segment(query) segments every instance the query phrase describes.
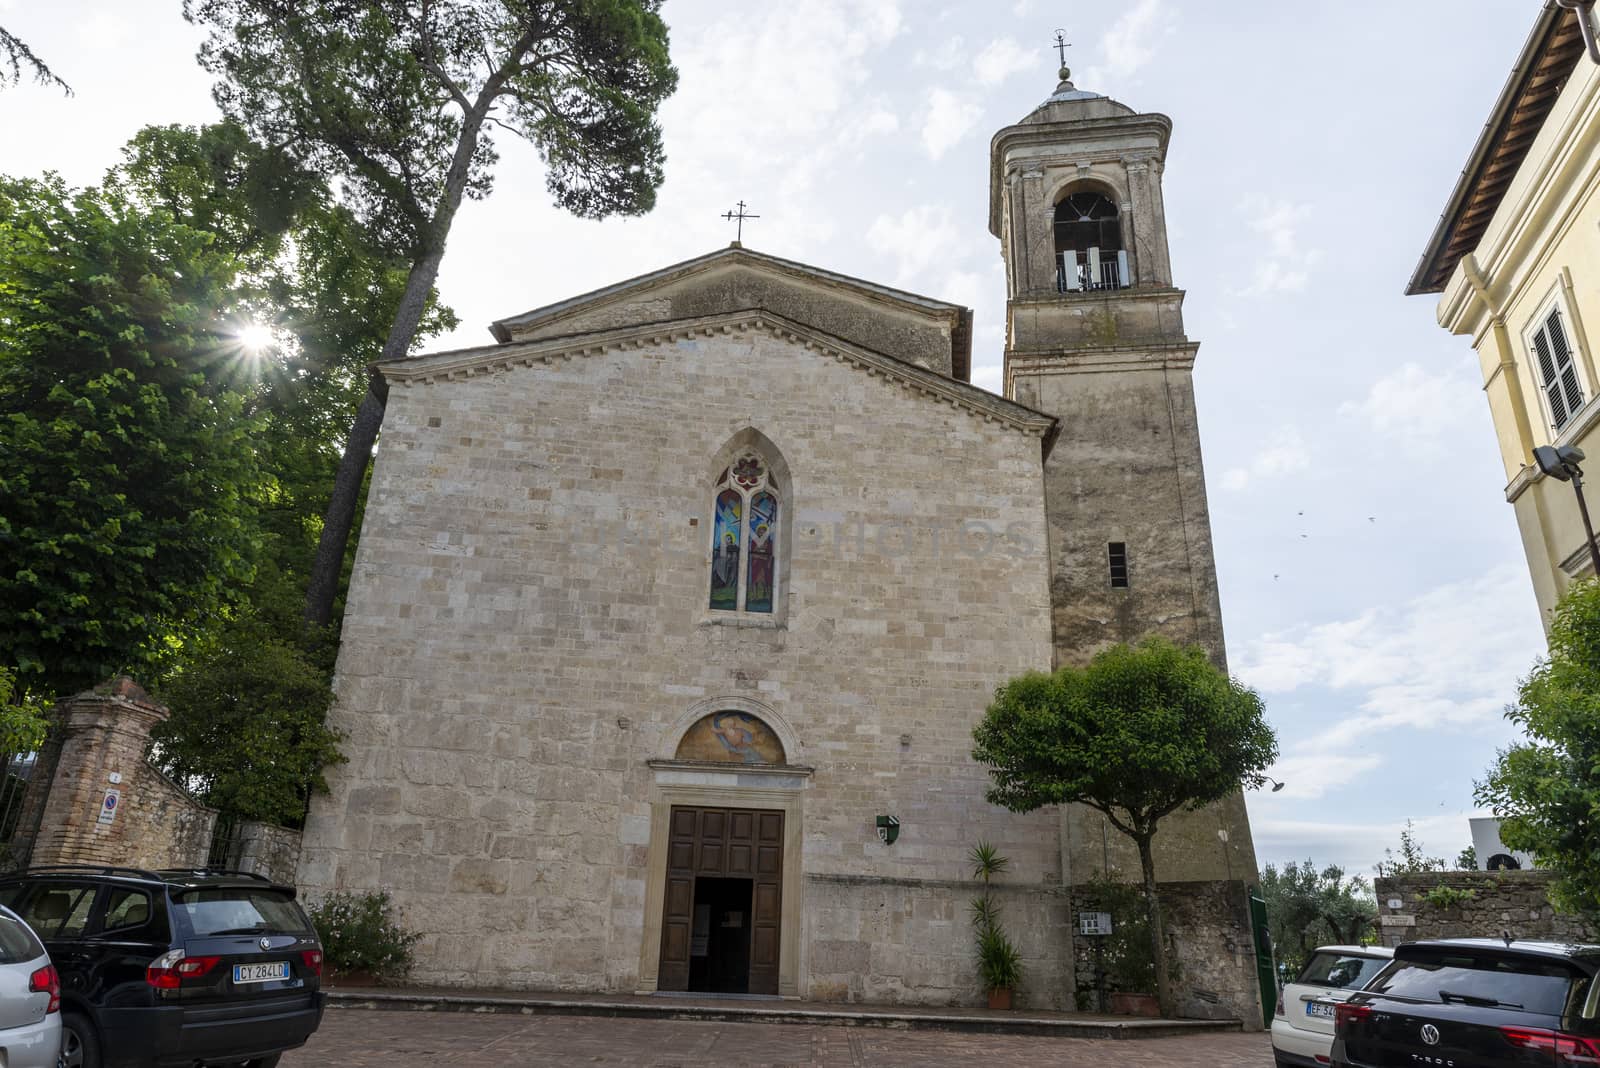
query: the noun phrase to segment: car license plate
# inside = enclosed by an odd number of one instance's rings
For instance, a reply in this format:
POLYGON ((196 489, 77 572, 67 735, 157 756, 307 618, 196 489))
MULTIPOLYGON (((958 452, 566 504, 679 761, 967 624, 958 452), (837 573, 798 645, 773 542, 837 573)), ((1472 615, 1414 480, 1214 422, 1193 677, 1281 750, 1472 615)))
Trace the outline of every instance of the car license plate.
POLYGON ((1330 1004, 1309 1001, 1306 1005, 1306 1016, 1331 1019, 1335 1018, 1335 1006, 1330 1004))
POLYGON ((233 980, 235 984, 247 984, 286 979, 289 974, 289 963, 281 961, 252 964, 235 965, 233 969, 233 980))

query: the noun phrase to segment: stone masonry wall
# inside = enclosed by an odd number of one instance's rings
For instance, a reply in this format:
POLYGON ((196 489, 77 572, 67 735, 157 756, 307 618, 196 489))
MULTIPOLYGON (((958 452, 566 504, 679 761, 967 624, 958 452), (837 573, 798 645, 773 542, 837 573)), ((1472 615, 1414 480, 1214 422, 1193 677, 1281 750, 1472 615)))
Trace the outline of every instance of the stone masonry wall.
POLYGON ((1498 937, 1507 930, 1516 939, 1591 942, 1599 935, 1577 918, 1557 913, 1548 901, 1547 892, 1554 873, 1534 870, 1526 871, 1432 873, 1375 879, 1374 887, 1378 903, 1381 943, 1392 947, 1406 941, 1459 937, 1498 937), (1473 894, 1471 898, 1444 906, 1427 901, 1424 895, 1439 886, 1473 894), (1400 901, 1399 907, 1390 907, 1391 899, 1400 901))
MULTIPOLYGON (((1244 882, 1214 881, 1160 883, 1158 888, 1170 953, 1179 968, 1174 994, 1180 1016, 1202 1019, 1241 1019, 1246 1030, 1260 1030, 1262 1020, 1248 907, 1248 890, 1244 882)), ((1075 940, 1077 1006, 1094 1011, 1098 1006, 1096 936, 1082 936, 1075 940)), ((1080 912, 1101 910, 1081 888, 1071 896, 1071 921, 1075 926, 1080 912)), ((1116 992, 1115 983, 1108 983, 1108 992, 1116 992)), ((1127 991, 1151 994, 1154 990, 1127 991)))
MULTIPOLYGON (((984 890, 980 883, 969 881, 934 882, 817 875, 807 881, 808 906, 813 916, 810 947, 811 995, 814 1000, 864 1003, 914 1001, 930 1004, 969 1005, 981 1003, 985 995, 978 981, 975 932, 968 903, 984 890)), ((1001 909, 1001 923, 1022 957, 1023 979, 1014 996, 1017 1008, 1072 1010, 1071 933, 1066 897, 1058 888, 1044 889, 997 883, 990 888, 1001 909)))
POLYGON ((238 870, 258 874, 280 884, 295 885, 301 846, 301 832, 269 824, 253 821, 246 821, 240 825, 238 870))
MULTIPOLYGON (((392 390, 349 597, 331 724, 346 732, 349 763, 329 770, 331 795, 313 800, 300 868, 302 890, 388 888, 408 926, 424 933, 414 977, 426 983, 633 991, 639 982, 654 777, 647 760, 672 757, 686 712, 728 698, 758 700, 793 731, 789 762, 815 768, 804 788, 802 900, 783 902, 784 915, 801 917, 801 956, 821 945, 799 978, 803 995, 943 1003, 976 990, 955 934, 920 958, 913 933, 891 934, 860 979, 841 979, 842 943, 878 934, 896 907, 956 927, 966 894, 942 886, 970 878, 967 849, 982 837, 1011 857, 1010 883, 1043 891, 1060 885, 1059 833, 1055 814, 1011 815, 985 803, 986 773, 970 759, 971 733, 995 687, 1020 671, 1050 667, 1051 638, 1039 439, 765 331, 651 344, 392 390), (708 516, 718 450, 749 426, 774 442, 791 474, 783 506, 793 515, 786 616, 740 627, 707 613, 708 516), (902 816, 901 841, 885 848, 872 831, 875 812, 902 816), (1013 537, 964 547, 960 531, 970 521, 1013 537)), ((1067 944, 1040 939, 1040 974, 1059 974, 1067 944)))

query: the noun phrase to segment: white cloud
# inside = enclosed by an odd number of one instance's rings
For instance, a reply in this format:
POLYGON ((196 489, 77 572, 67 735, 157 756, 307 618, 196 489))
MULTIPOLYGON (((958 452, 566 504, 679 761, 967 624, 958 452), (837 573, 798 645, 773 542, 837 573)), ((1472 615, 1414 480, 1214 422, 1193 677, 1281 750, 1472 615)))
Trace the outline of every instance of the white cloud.
POLYGON ((1396 440, 1411 450, 1437 454, 1457 444, 1463 427, 1482 420, 1480 388, 1470 375, 1459 370, 1446 370, 1433 375, 1416 363, 1409 362, 1373 383, 1364 399, 1345 403, 1338 409, 1341 416, 1359 420, 1366 431, 1396 440))
MULTIPOLYGON (((1385 849, 1397 849, 1401 831, 1406 829, 1406 816, 1368 823, 1296 820, 1253 817, 1250 824, 1258 858, 1262 866, 1312 858, 1319 867, 1330 863, 1342 866, 1348 874, 1372 878, 1374 865, 1383 859, 1385 849)), ((1451 860, 1470 842, 1469 818, 1488 813, 1463 811, 1412 819, 1411 832, 1425 853, 1451 860)), ((1251 801, 1252 808, 1266 807, 1263 802, 1251 801)))
POLYGON ((960 247, 965 234, 954 221, 950 207, 946 205, 923 204, 908 209, 898 215, 879 214, 868 228, 865 238, 867 246, 876 252, 894 258, 895 285, 911 289, 923 284, 922 277, 928 269, 946 259, 952 249, 960 247))
POLYGON ((930 158, 937 160, 975 127, 982 114, 982 109, 976 101, 942 88, 936 88, 929 93, 929 107, 923 124, 922 135, 923 144, 930 158))
POLYGON ((912 57, 913 66, 930 68, 943 71, 954 71, 966 65, 969 52, 962 37, 958 35, 943 39, 934 49, 919 49, 912 57))
POLYGON ((1307 469, 1310 465, 1309 451, 1299 431, 1291 427, 1281 429, 1268 445, 1258 451, 1247 466, 1230 469, 1223 474, 1220 483, 1224 490, 1234 492, 1242 491, 1256 481, 1275 478, 1307 469))
POLYGON ((1013 38, 1006 37, 993 40, 974 58, 973 65, 974 74, 980 84, 987 86, 997 85, 1013 75, 1037 66, 1037 57, 1034 51, 1025 48, 1013 38))
POLYGON ((1241 201, 1240 212, 1259 239, 1251 247, 1250 254, 1257 264, 1250 284, 1234 293, 1240 296, 1256 296, 1274 293, 1301 292, 1306 288, 1312 267, 1322 258, 1321 249, 1305 248, 1299 234, 1301 226, 1311 215, 1311 206, 1257 196, 1241 201))
POLYGON ((1162 0, 1141 0, 1138 4, 1121 16, 1103 36, 1099 42, 1096 62, 1085 72, 1080 84, 1095 90, 1132 78, 1154 59, 1162 39, 1173 32, 1175 17, 1162 0))
POLYGON ((1247 641, 1235 664, 1240 678, 1268 695, 1284 695, 1319 686, 1348 696, 1350 710, 1289 747, 1275 774, 1287 782, 1304 780, 1299 796, 1317 796, 1378 766, 1379 758, 1361 753, 1379 735, 1402 729, 1488 733, 1503 727, 1502 712, 1514 693, 1516 680, 1529 669, 1540 649, 1508 638, 1508 634, 1535 635, 1529 618, 1535 610, 1523 566, 1505 563, 1476 578, 1440 586, 1400 605, 1371 609, 1352 619, 1300 626, 1247 641))

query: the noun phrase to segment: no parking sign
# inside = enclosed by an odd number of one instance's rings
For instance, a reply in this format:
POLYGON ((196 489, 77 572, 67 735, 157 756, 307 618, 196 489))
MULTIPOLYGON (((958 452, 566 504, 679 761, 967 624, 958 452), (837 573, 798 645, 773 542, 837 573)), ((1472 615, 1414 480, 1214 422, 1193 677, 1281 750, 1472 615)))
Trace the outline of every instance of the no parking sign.
POLYGON ((120 791, 116 789, 107 789, 100 807, 97 821, 102 824, 109 824, 113 822, 120 802, 120 791))

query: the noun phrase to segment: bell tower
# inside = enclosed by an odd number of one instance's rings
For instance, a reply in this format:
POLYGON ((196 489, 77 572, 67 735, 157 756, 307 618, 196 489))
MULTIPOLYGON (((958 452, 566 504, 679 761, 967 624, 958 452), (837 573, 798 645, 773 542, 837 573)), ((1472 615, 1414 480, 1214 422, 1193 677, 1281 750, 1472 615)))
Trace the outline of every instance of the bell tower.
MULTIPOLYGON (((1184 292, 1173 285, 1161 180, 1173 122, 1165 115, 1140 113, 1105 96, 1075 88, 1065 67, 1054 93, 1020 122, 998 131, 991 144, 990 230, 1001 242, 1008 290, 1004 368, 1005 396, 1060 418, 1060 432, 1045 468, 1055 664, 1082 664, 1105 646, 1155 636, 1203 648, 1218 666, 1227 667, 1192 378, 1198 344, 1186 337, 1182 314, 1184 292)), ((1255 858, 1242 794, 1208 810, 1171 816, 1156 839, 1158 876, 1163 882, 1256 878, 1255 858)), ((1088 808, 1074 806, 1064 816, 1068 882, 1079 882, 1108 865, 1136 874, 1139 865, 1125 839, 1088 808)))

